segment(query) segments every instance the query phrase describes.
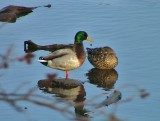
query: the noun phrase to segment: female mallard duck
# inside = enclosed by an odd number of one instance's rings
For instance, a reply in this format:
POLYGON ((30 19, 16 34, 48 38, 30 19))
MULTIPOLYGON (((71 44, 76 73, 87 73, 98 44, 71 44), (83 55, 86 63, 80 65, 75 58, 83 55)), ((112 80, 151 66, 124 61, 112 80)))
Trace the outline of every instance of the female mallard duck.
POLYGON ((112 48, 108 47, 102 47, 100 48, 96 48, 90 49, 92 48, 87 48, 88 58, 89 62, 96 68, 103 69, 111 69, 115 68, 118 63, 118 58, 117 58, 115 53, 112 48))
POLYGON ((87 40, 91 42, 94 41, 88 37, 87 33, 83 31, 79 31, 75 36, 75 38, 74 45, 72 46, 60 45, 60 49, 58 45, 57 44, 55 49, 54 47, 54 52, 46 56, 44 56, 40 57, 38 61, 44 65, 49 67, 52 68, 60 70, 66 71, 66 78, 68 78, 68 71, 75 69, 81 66, 83 63, 86 57, 86 56, 83 45, 83 40, 87 40))

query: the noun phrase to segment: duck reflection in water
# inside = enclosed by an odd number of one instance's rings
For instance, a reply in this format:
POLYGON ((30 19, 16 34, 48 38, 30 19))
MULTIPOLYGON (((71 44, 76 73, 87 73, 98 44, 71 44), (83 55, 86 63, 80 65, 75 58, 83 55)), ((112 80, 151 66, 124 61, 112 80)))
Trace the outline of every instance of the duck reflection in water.
POLYGON ((91 71, 90 69, 86 75, 89 80, 90 83, 93 84, 97 85, 97 87, 101 87, 107 89, 112 89, 118 78, 118 74, 116 70, 114 69, 102 69, 92 68, 91 71))
POLYGON ((100 103, 96 105, 95 104, 95 108, 99 108, 101 107, 110 105, 110 104, 118 102, 121 98, 121 92, 115 89, 112 88, 114 88, 114 84, 115 84, 118 78, 118 74, 116 70, 114 69, 102 69, 92 68, 91 71, 90 69, 86 75, 88 77, 89 81, 89 83, 96 85, 98 86, 96 87, 101 87, 109 93, 109 94, 106 98, 105 100, 100 103))
POLYGON ((40 90, 43 90, 43 92, 51 94, 55 94, 57 98, 58 97, 61 97, 59 98, 63 100, 64 101, 72 101, 76 104, 74 104, 75 112, 77 118, 85 118, 89 117, 88 112, 84 107, 84 103, 86 94, 83 84, 83 83, 75 79, 70 79, 69 77, 66 81, 66 78, 61 78, 59 79, 55 79, 51 80, 47 79, 39 80, 38 82, 38 86, 40 90))

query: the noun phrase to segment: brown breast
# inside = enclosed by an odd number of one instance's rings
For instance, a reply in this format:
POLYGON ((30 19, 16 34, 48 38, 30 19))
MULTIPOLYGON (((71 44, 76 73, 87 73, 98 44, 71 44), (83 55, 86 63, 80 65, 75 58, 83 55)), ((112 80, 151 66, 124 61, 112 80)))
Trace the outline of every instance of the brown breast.
POLYGON ((75 43, 74 46, 74 50, 81 65, 82 64, 83 64, 84 61, 86 57, 86 54, 84 50, 83 43, 75 43))

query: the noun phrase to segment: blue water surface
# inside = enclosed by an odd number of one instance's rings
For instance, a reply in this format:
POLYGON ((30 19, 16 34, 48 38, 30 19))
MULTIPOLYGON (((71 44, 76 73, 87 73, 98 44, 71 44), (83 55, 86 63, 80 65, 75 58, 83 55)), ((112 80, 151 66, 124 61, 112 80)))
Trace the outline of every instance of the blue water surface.
MULTIPOLYGON (((159 88, 160 83, 159 79, 160 66, 159 62, 160 58, 160 40, 159 42, 160 34, 160 0, 101 0, 97 1, 89 0, 81 0, 77 1, 73 0, 44 0, 27 0, 0 0, 0 8, 10 5, 31 6, 35 6, 51 4, 52 8, 47 8, 43 7, 36 9, 28 15, 20 18, 14 23, 8 23, 0 22, 0 31, 1 43, 0 54, 4 54, 7 48, 13 45, 13 57, 21 56, 25 54, 23 46, 23 42, 26 40, 31 40, 40 45, 54 44, 66 44, 73 43, 76 32, 82 30, 86 31, 88 34, 94 41, 91 46, 89 42, 85 41, 84 43, 85 47, 97 47, 109 46, 113 48, 116 53, 119 60, 119 64, 115 69, 118 73, 118 79, 113 89, 118 89, 122 94, 122 100, 129 99, 127 98, 136 96, 133 100, 125 103, 121 103, 116 106, 114 104, 108 107, 104 107, 103 111, 107 112, 111 112, 116 108, 115 114, 118 118, 129 121, 156 121, 160 120, 160 115, 157 113, 160 112, 159 101, 160 97, 159 88), (150 94, 146 99, 141 99, 137 90, 134 86, 128 86, 130 85, 135 85, 140 89, 144 89, 150 94)), ((0 84, 1 88, 6 90, 8 92, 12 92, 20 85, 27 82, 27 84, 20 89, 21 94, 34 87, 37 87, 37 81, 46 78, 46 73, 57 73, 58 77, 65 77, 65 73, 63 71, 55 70, 45 67, 37 62, 39 56, 47 54, 48 52, 38 50, 31 66, 27 64, 15 62, 10 64, 10 68, 1 71, 0 84)), ((29 120, 46 121, 56 121, 60 120, 67 121, 71 119, 64 117, 60 112, 26 102, 20 102, 21 107, 27 107, 27 111, 24 113, 20 113, 14 110, 11 106, 4 102, 1 102, 0 107, 1 107, 0 118, 3 121, 25 121, 29 120)), ((79 68, 70 72, 70 78, 76 79, 85 82, 84 86, 86 93, 86 100, 87 100, 98 94, 107 92, 101 88, 89 83, 87 77, 84 75, 93 67, 86 58, 85 63, 79 68)), ((97 121, 106 119, 108 115, 98 115, 98 113, 90 107, 86 106, 87 109, 91 111, 91 118, 88 120, 93 120, 97 121)), ((43 96, 57 98, 53 95, 44 93, 39 89, 35 93, 43 96)), ((72 107, 69 109, 74 113, 74 108, 72 107)), ((98 101, 102 101, 99 97, 98 101)))

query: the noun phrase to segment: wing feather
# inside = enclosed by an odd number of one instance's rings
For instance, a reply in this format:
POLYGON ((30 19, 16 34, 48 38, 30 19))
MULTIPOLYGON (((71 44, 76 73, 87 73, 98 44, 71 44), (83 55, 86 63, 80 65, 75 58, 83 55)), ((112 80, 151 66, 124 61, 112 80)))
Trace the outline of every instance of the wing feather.
POLYGON ((56 58, 60 58, 61 57, 69 54, 73 52, 73 50, 71 49, 60 49, 56 51, 55 51, 52 53, 46 56, 44 56, 42 57, 46 60, 52 60, 56 58))

